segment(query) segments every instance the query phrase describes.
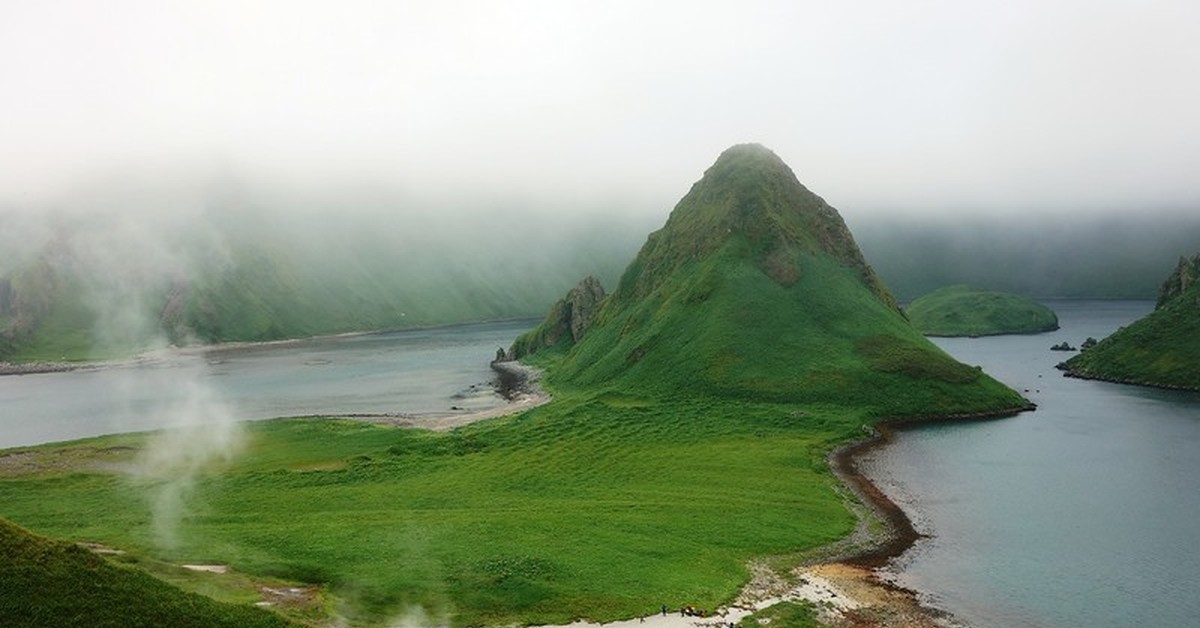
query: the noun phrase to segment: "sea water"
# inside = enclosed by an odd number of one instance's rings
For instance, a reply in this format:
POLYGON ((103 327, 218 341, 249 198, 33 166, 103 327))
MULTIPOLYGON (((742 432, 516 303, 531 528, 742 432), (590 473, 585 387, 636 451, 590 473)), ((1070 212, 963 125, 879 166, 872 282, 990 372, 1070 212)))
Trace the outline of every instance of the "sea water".
POLYGON ((1153 310, 1151 302, 1045 301, 1059 315, 1061 330, 1040 335, 937 339, 939 346, 961 361, 978 366, 1038 404, 1038 410, 1009 418, 967 423, 933 424, 899 432, 894 442, 863 457, 863 470, 910 515, 918 531, 929 535, 894 563, 900 584, 921 591, 925 601, 975 626, 1196 626, 1200 618, 1200 395, 1066 378, 1053 366, 1073 354, 1048 350, 1063 340, 1077 347, 1088 335, 1099 339, 1153 310))
POLYGON ((534 325, 532 320, 314 339, 220 350, 199 355, 168 354, 134 364, 68 372, 0 377, 0 448, 27 445, 115 433, 154 429, 170 423, 162 410, 183 385, 203 387, 242 420, 321 414, 398 413, 418 414, 488 409, 504 403, 490 385, 494 375, 488 366, 498 347, 508 347, 516 337, 534 325))

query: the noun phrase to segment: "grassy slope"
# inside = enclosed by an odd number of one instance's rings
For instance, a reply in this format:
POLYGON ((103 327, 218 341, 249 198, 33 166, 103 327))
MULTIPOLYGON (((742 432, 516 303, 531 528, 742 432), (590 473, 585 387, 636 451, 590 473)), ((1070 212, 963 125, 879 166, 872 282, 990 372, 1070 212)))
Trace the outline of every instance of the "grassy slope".
POLYGON ((182 592, 138 570, 118 566, 74 544, 42 538, 4 520, 0 522, 0 625, 16 628, 23 626, 155 627, 164 626, 247 627, 288 626, 289 622, 274 614, 251 607, 223 604, 198 594, 182 592))
POLYGON ((1066 372, 1082 377, 1156 386, 1200 389, 1200 285, 1194 285, 1185 292, 1166 303, 1147 316, 1116 332, 1092 348, 1073 357, 1065 363, 1066 372))
POLYGON ((934 336, 979 336, 1009 334, 1038 333, 1058 329, 1057 317, 1053 311, 1027 297, 1006 293, 978 290, 965 285, 957 285, 939 289, 914 300, 906 310, 910 320, 923 334, 934 336))
POLYGON ((651 235, 597 315, 587 335, 551 368, 551 381, 582 387, 608 386, 654 392, 681 391, 745 400, 824 404, 862 411, 873 417, 985 412, 1026 405, 1019 395, 971 367, 958 363, 920 335, 900 313, 893 299, 865 261, 836 210, 801 185, 783 161, 762 146, 742 145, 727 150, 675 207, 663 228, 651 235))

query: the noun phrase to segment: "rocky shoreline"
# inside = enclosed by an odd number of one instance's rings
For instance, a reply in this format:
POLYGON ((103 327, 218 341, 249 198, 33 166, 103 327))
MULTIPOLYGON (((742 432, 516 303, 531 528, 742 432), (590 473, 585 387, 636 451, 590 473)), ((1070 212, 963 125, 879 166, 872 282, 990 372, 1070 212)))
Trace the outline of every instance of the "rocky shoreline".
POLYGON ((84 362, 80 363, 62 362, 40 362, 20 363, 0 362, 0 376, 69 372, 79 370, 86 370, 103 368, 106 363, 84 362))
POLYGON ((497 391, 503 396, 511 401, 522 396, 544 396, 545 394, 540 385, 541 372, 537 369, 520 363, 514 360, 504 360, 498 359, 490 363, 490 368, 497 373, 497 391))

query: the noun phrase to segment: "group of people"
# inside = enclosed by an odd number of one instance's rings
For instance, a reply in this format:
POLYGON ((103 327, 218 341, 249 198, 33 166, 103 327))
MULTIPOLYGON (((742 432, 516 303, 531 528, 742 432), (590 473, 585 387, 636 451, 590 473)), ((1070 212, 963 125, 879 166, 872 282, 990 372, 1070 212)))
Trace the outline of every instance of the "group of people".
MULTIPOLYGON (((697 609, 694 605, 681 606, 679 612, 681 617, 696 617, 705 618, 710 617, 709 612, 705 609, 697 609)), ((670 611, 669 607, 665 603, 660 608, 662 616, 667 616, 670 611)), ((727 628, 736 628, 736 624, 730 621, 727 628)), ((721 628, 725 628, 726 625, 723 621, 720 625, 721 628)), ((643 624, 645 621, 645 617, 639 618, 643 624)), ((715 616, 714 612, 711 616, 715 616)))

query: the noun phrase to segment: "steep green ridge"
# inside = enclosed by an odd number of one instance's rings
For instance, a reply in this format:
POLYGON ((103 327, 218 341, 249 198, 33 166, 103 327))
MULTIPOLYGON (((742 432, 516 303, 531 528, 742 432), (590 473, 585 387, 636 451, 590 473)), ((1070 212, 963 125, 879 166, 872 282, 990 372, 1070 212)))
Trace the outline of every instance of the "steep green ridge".
POLYGON ((78 626, 99 627, 221 626, 236 627, 280 627, 294 625, 275 614, 248 606, 224 604, 200 595, 181 591, 138 570, 114 565, 88 550, 73 544, 40 537, 0 518, 0 625, 8 627, 78 626))
POLYGON ((957 285, 942 288, 916 299, 906 309, 907 315, 917 329, 929 336, 978 336, 1038 333, 1058 329, 1057 317, 1053 311, 1027 297, 1005 293, 981 290, 965 285, 957 285))
POLYGON ((1089 349, 1059 365, 1069 376, 1162 387, 1200 390, 1200 281, 1200 254, 1190 259, 1181 258, 1172 274, 1161 287, 1158 304, 1154 312, 1119 330, 1089 349))
POLYGON ((551 368, 551 380, 574 387, 603 387, 719 395, 750 400, 828 404, 868 408, 873 416, 928 415, 980 412, 1027 405, 1017 394, 977 370, 954 361, 918 333, 901 314, 892 297, 863 259, 838 213, 797 181, 793 173, 775 154, 759 145, 738 145, 726 151, 677 205, 663 228, 651 236, 625 272, 616 291, 604 301, 584 339, 561 349, 551 368))

